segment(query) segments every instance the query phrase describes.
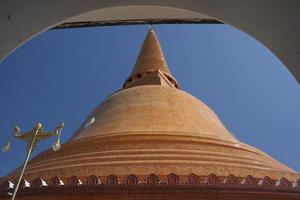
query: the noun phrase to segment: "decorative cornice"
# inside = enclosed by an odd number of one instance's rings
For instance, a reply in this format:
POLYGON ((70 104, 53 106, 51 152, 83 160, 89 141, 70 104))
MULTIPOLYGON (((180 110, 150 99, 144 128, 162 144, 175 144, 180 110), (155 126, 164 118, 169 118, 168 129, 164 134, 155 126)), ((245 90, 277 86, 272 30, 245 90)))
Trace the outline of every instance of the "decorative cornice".
MULTIPOLYGON (((161 176, 153 174, 146 176, 139 176, 132 174, 125 176, 110 175, 105 177, 100 177, 93 175, 86 177, 79 178, 76 176, 72 176, 67 178, 53 177, 50 179, 45 180, 42 178, 38 178, 29 181, 24 178, 21 184, 19 194, 24 195, 42 194, 48 191, 56 191, 56 193, 74 192, 78 191, 82 192, 101 191, 106 189, 113 190, 128 189, 132 188, 147 189, 163 188, 168 189, 172 188, 183 189, 197 189, 201 190, 205 189, 232 190, 244 191, 277 192, 283 192, 294 193, 300 196, 300 179, 294 182, 289 181, 284 177, 278 180, 271 179, 270 177, 266 176, 260 179, 250 175, 246 177, 238 177, 231 175, 224 177, 220 177, 213 174, 206 176, 199 176, 195 174, 191 174, 187 176, 178 176, 173 173, 166 176, 161 176)), ((14 180, 5 180, 0 185, 0 197, 8 196, 13 190, 14 180)))

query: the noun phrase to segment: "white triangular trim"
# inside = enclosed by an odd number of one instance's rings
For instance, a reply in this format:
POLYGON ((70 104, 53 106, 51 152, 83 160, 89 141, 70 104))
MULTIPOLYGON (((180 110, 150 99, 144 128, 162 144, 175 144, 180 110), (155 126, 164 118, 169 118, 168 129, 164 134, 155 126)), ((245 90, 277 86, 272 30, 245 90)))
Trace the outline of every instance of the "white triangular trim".
POLYGON ((58 186, 59 185, 60 186, 65 185, 63 181, 60 179, 59 180, 58 186))
POLYGON ((48 185, 42 178, 41 181, 41 186, 48 186, 48 185))
POLYGON ((24 189, 26 187, 30 187, 30 183, 26 180, 24 178, 24 189))
POLYGON ((10 181, 8 181, 9 185, 8 183, 8 189, 10 189, 14 188, 14 183, 13 183, 10 181))

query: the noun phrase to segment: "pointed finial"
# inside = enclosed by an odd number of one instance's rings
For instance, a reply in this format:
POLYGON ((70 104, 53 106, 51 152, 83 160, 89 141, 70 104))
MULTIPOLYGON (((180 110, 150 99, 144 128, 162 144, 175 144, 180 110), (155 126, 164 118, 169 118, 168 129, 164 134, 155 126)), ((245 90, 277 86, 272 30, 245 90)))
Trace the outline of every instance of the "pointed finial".
POLYGON ((158 39, 154 30, 152 26, 149 28, 148 32, 144 40, 144 42, 139 53, 137 60, 131 75, 136 75, 140 73, 153 71, 158 70, 162 71, 164 73, 169 75, 171 74, 168 68, 168 66, 162 50, 158 39))
POLYGON ((137 77, 140 77, 142 73, 143 74, 152 72, 159 71, 163 74, 168 78, 170 82, 172 82, 175 87, 179 88, 178 84, 174 77, 172 76, 167 64, 166 60, 161 47, 159 41, 153 28, 152 23, 151 25, 150 23, 148 32, 145 38, 142 46, 138 56, 134 67, 131 74, 127 80, 124 85, 126 85, 128 81, 129 82, 137 77))

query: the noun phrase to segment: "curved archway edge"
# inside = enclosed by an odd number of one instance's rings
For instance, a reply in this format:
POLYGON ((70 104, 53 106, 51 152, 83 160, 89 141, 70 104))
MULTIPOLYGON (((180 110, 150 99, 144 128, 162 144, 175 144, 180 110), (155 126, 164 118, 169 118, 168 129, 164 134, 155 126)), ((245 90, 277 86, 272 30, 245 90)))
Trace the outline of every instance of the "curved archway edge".
POLYGON ((90 19, 95 18, 104 20, 117 19, 138 19, 142 16, 149 18, 173 18, 180 19, 188 17, 190 18, 217 19, 233 26, 247 33, 259 41, 272 51, 286 66, 295 78, 300 82, 300 19, 299 21, 300 13, 298 9, 300 6, 300 1, 294 0, 289 1, 283 0, 252 0, 250 1, 244 0, 164 0, 160 1, 156 0, 127 0, 129 1, 116 0, 112 1, 108 0, 97 1, 93 0, 67 0, 63 1, 57 0, 42 0, 44 1, 30 0, 25 1, 19 0, 4 0, 0 2, 0 12, 1 16, 0 25, 0 59, 3 59, 18 47, 38 34, 62 23, 71 21, 82 20, 87 17, 90 19), (118 8, 127 8, 121 12, 114 12, 118 8), (86 16, 82 13, 89 13, 86 16), (169 11, 165 12, 167 8, 169 11))

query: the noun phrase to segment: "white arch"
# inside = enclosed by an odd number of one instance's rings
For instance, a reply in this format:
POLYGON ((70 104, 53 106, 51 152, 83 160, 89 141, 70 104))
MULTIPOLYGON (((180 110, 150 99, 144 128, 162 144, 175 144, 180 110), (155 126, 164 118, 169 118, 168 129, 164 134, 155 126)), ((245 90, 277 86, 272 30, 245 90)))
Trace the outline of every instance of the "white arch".
POLYGON ((120 19, 159 18, 209 18, 207 19, 215 18, 230 24, 254 37, 272 51, 285 64, 296 79, 300 80, 300 20, 298 20, 300 16, 300 1, 272 0, 225 0, 125 0, 127 1, 119 0, 63 0, 65 1, 57 0, 1 0, 0 5, 0 59, 4 58, 15 49, 22 44, 38 34, 48 29, 64 22, 87 20, 94 20, 98 21, 120 19))

